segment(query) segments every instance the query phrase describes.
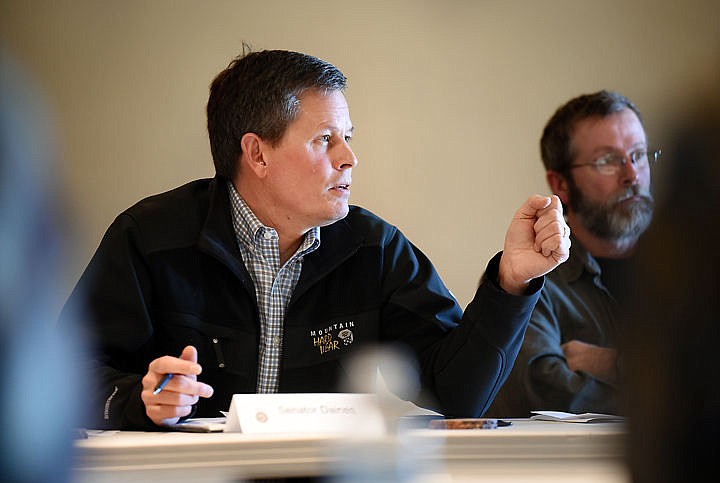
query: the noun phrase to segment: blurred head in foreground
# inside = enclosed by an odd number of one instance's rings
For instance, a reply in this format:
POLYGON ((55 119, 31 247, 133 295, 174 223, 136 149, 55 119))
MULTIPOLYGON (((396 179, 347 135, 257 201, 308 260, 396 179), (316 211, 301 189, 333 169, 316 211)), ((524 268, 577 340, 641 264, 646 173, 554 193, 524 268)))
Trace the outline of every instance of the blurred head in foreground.
POLYGON ((652 227, 643 238, 639 252, 635 303, 629 320, 628 355, 628 407, 630 416, 629 429, 628 462, 634 482, 666 482, 705 481, 720 468, 720 423, 717 412, 720 407, 720 386, 717 374, 717 344, 720 337, 720 258, 718 254, 720 198, 720 154, 718 143, 720 128, 720 98, 717 94, 719 83, 675 130, 676 142, 668 156, 667 191, 652 227))

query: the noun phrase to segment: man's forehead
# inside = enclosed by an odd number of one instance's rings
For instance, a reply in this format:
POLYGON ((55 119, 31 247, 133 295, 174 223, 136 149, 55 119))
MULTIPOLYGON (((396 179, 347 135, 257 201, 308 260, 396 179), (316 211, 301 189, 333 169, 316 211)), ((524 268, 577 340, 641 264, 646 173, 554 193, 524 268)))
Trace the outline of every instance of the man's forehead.
POLYGON ((631 140, 633 144, 646 142, 646 134, 641 121, 634 111, 628 108, 603 116, 592 116, 577 120, 574 124, 570 134, 571 148, 576 147, 578 143, 597 145, 602 145, 606 142, 611 148, 618 139, 631 140))
POLYGON ((303 93, 299 98, 299 113, 298 118, 302 117, 308 121, 312 122, 315 127, 333 127, 339 129, 352 130, 352 126, 349 115, 349 108, 344 96, 341 91, 332 91, 327 94, 317 91, 303 93))

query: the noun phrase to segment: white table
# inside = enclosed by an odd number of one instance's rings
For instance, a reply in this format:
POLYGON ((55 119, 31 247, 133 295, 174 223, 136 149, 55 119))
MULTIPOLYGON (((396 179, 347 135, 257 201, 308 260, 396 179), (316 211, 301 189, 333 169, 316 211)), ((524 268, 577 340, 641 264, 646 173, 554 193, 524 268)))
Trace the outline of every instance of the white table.
POLYGON ((425 482, 455 482, 478 481, 511 482, 579 482, 616 483, 629 481, 623 463, 624 426, 618 423, 596 423, 592 424, 513 420, 513 426, 483 430, 441 430, 419 429, 405 431, 398 436, 357 439, 350 436, 294 434, 272 435, 252 435, 237 433, 172 433, 104 432, 76 442, 76 456, 72 475, 76 482, 172 481, 177 482, 200 481, 219 482, 272 477, 333 475, 362 470, 370 481, 386 481, 399 474, 403 477, 394 481, 425 482))

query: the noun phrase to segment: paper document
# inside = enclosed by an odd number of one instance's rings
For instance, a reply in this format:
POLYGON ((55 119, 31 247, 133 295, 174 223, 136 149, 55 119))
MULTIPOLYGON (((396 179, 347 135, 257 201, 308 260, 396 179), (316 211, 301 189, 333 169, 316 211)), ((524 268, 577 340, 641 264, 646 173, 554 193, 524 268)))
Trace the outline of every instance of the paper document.
POLYGON ((582 413, 578 414, 555 411, 530 411, 534 414, 531 419, 536 420, 565 422, 584 423, 607 422, 621 422, 625 420, 623 416, 597 413, 582 413))

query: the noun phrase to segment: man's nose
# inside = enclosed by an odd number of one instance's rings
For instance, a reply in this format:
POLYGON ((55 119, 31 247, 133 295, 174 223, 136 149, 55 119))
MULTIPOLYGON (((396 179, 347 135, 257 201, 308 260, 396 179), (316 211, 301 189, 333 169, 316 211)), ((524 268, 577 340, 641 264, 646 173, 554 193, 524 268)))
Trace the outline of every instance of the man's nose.
POLYGON ((623 185, 636 185, 639 181, 639 173, 642 168, 640 168, 634 163, 630 159, 626 158, 625 162, 622 166, 621 171, 621 181, 623 185))
POLYGON ((347 141, 343 140, 336 157, 336 169, 343 169, 352 168, 356 166, 358 162, 357 158, 354 153, 347 141))

